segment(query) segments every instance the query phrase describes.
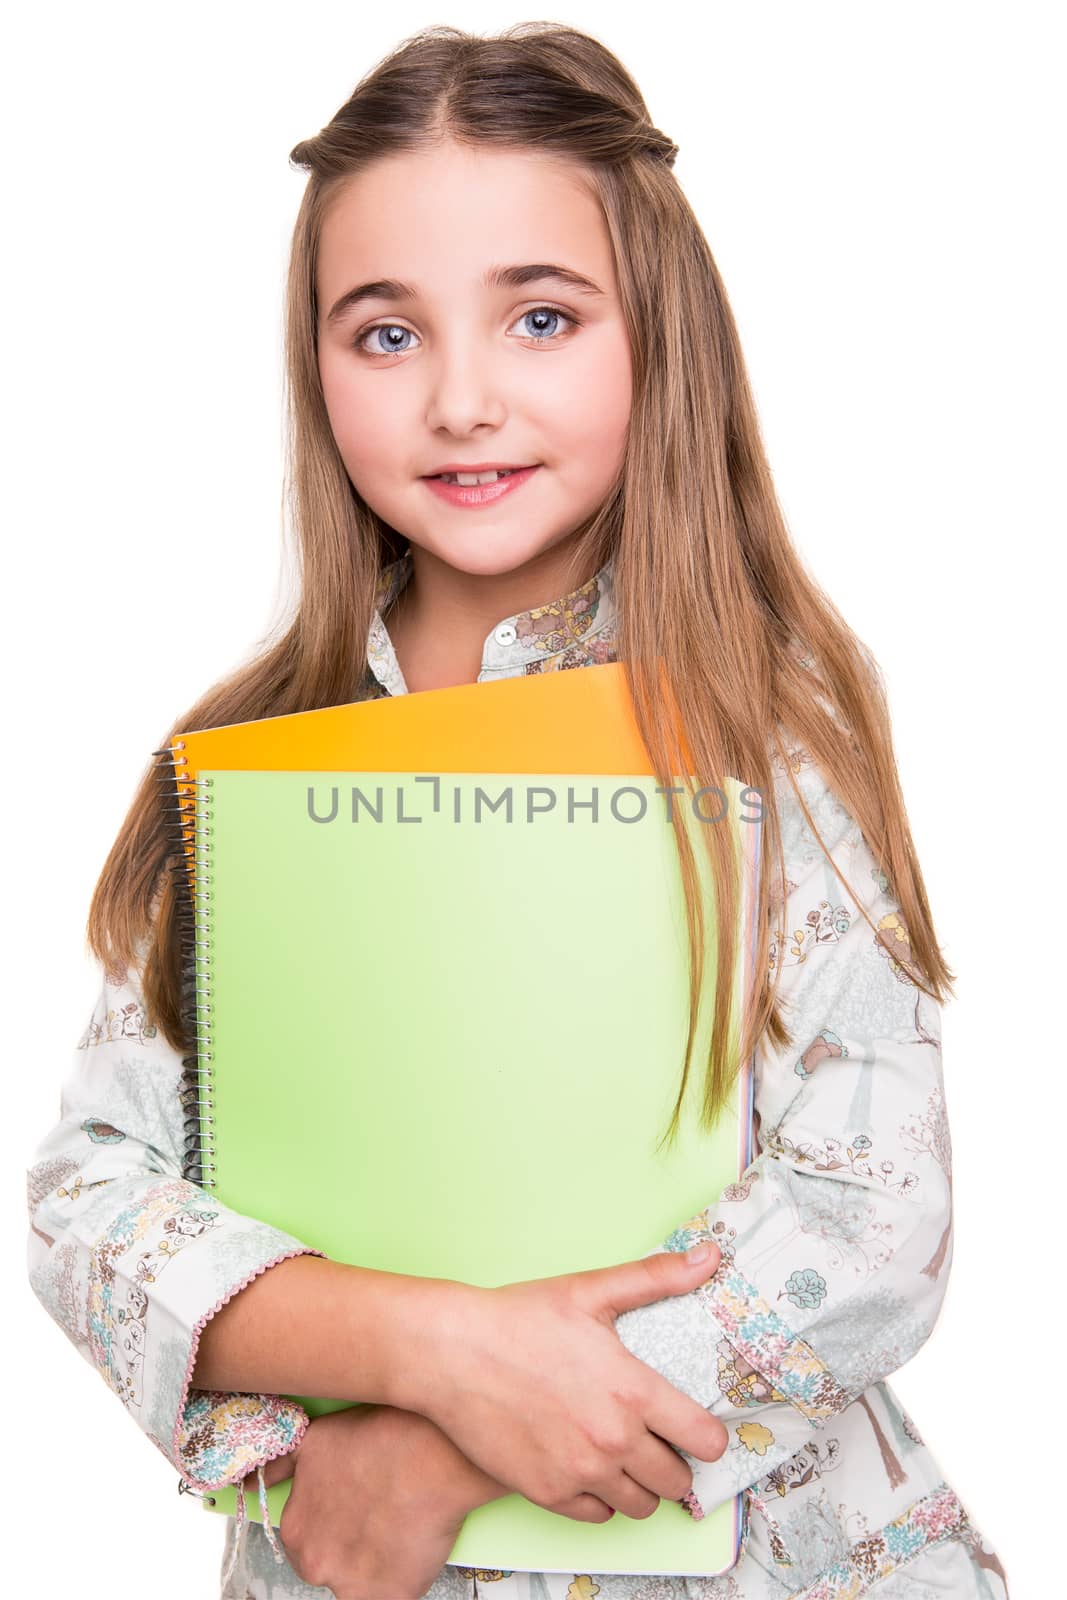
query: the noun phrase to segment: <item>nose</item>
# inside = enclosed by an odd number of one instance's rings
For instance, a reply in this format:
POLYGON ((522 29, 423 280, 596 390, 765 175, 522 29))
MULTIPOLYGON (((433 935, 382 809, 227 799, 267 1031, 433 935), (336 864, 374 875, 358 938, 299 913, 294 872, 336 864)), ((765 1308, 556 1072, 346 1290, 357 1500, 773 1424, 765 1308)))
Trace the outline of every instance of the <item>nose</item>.
POLYGON ((429 372, 429 390, 426 401, 426 423, 429 428, 461 436, 469 434, 482 425, 499 428, 507 417, 507 407, 501 383, 501 374, 491 351, 478 347, 472 338, 462 343, 450 342, 438 351, 436 361, 429 372))

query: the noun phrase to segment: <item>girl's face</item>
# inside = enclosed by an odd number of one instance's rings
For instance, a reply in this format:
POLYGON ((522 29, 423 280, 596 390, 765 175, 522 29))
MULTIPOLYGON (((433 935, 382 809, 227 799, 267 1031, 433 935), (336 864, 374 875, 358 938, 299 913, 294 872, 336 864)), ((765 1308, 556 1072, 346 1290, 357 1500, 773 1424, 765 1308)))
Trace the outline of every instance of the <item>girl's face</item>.
POLYGON ((630 353, 605 223, 599 208, 564 162, 538 154, 467 148, 449 142, 431 151, 384 156, 350 180, 336 198, 323 225, 317 269, 319 371, 332 430, 351 482, 390 527, 452 567, 479 576, 510 572, 563 542, 603 502, 622 464, 631 400, 630 353), (535 468, 500 498, 469 506, 437 492, 426 479, 456 465, 480 469, 483 463, 535 468), (560 267, 588 282, 584 285, 557 276, 560 267))

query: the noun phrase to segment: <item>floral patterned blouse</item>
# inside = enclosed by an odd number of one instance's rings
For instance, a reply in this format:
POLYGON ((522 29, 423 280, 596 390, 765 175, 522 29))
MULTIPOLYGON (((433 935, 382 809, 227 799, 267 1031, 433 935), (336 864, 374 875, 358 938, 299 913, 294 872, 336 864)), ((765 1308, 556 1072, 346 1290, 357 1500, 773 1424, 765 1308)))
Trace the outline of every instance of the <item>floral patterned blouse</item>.
MULTIPOLYGON (((723 1253, 716 1275, 693 1291, 624 1312, 615 1325, 625 1347, 723 1420, 730 1444, 711 1464, 686 1455, 694 1477, 686 1508, 697 1518, 741 1493, 744 1513, 741 1558, 727 1574, 704 1578, 483 1571, 445 1565, 426 1594, 441 1600, 846 1600, 874 1591, 880 1600, 1006 1600, 1005 1572, 886 1381, 929 1337, 944 1297, 952 1256, 951 1150, 942 1074, 938 1007, 909 981, 895 956, 908 952, 907 932, 866 842, 803 748, 792 748, 788 761, 834 864, 820 851, 780 764, 775 777, 788 880, 776 899, 775 949, 784 961, 780 991, 795 1041, 788 1049, 756 1051, 754 1158, 738 1182, 648 1250, 681 1250, 710 1235, 723 1253), (834 867, 855 887, 877 935, 847 892, 834 867)), ((189 1387, 201 1330, 216 1311, 261 1272, 312 1247, 264 1222, 238 1213, 182 1177, 181 1057, 147 1021, 136 970, 108 971, 61 1091, 60 1119, 35 1149, 28 1175, 30 1281, 39 1300, 193 1492, 236 1482, 298 1443, 309 1420, 297 1403, 280 1396, 200 1391, 189 1387)), ((616 613, 611 559, 591 580, 559 600, 501 620, 486 637, 478 682, 615 660, 616 613)), ((331 1590, 305 1585, 287 1562, 274 1527, 246 1518, 243 1492, 224 1527, 221 1600, 327 1600, 331 1590)), ((387 568, 368 637, 365 698, 408 692, 383 617, 412 572, 409 549, 387 568)))

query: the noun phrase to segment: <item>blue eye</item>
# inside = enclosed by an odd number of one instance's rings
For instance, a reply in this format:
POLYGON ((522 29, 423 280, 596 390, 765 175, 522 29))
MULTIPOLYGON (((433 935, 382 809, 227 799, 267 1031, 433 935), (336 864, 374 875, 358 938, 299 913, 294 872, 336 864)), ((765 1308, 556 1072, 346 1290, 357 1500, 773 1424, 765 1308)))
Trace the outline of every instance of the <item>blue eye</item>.
MULTIPOLYGON (((368 330, 365 334, 360 336, 359 344, 362 348, 363 341, 373 335, 384 333, 391 336, 400 335, 410 335, 411 331, 398 324, 382 323, 368 330)), ((387 346, 372 350, 366 353, 384 355, 405 353, 405 348, 391 342, 387 346)))
MULTIPOLYGON (((555 319, 557 323, 562 318, 567 321, 568 319, 563 318, 563 314, 554 308, 545 306, 536 308, 523 314, 518 321, 525 322, 531 318, 541 317, 545 316, 555 319)), ((539 339, 538 342, 546 342, 539 339)))
MULTIPOLYGON (((411 347, 402 343, 403 338, 413 336, 413 331, 399 323, 382 322, 362 331, 353 342, 354 348, 363 354, 388 360, 391 356, 407 354, 411 347), (374 338, 375 345, 368 348, 368 341, 374 338), (383 342, 380 338, 381 334, 387 336, 383 342)), ((543 323, 536 331, 518 336, 531 342, 544 345, 560 343, 582 324, 580 319, 553 306, 544 305, 533 308, 521 314, 516 323, 528 323, 530 319, 550 319, 547 334, 543 323), (563 332, 557 331, 555 325, 562 322, 568 326, 563 332)))

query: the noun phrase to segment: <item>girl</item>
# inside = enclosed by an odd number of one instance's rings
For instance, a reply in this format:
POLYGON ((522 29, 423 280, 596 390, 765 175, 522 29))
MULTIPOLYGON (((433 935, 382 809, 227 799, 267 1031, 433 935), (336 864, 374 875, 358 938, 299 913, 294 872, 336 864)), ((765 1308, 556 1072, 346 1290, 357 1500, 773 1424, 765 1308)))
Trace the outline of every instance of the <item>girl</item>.
MULTIPOLYGON (((369 74, 323 130, 291 154, 310 173, 293 240, 286 315, 292 476, 303 563, 300 606, 285 635, 180 716, 168 734, 369 698, 621 660, 661 783, 683 769, 674 723, 660 714, 669 690, 701 783, 740 773, 763 793, 766 828, 759 904, 766 974, 746 1022, 756 1059, 756 1156, 742 1177, 638 1260, 491 1290, 350 1267, 201 1190, 185 1174, 184 1031, 167 817, 150 769, 106 862, 88 919, 103 986, 63 1090, 60 1120, 37 1148, 30 1171, 30 1277, 37 1296, 193 1491, 239 1483, 238 1516, 226 1524, 222 1596, 252 1600, 514 1597, 547 1600, 939 1595, 1003 1600, 1006 1576, 886 1381, 928 1338, 943 1299, 952 1255, 950 1152, 939 1045, 939 1007, 950 991, 897 781, 883 681, 873 658, 801 566, 777 507, 728 300, 707 244, 671 170, 675 153, 621 62, 584 32, 536 22, 487 39, 436 26, 408 40, 369 74), (466 1512, 512 1489, 573 1518, 646 1517, 668 1495, 697 1517, 743 1493, 742 1555, 729 1574, 704 1578, 473 1571, 444 1564, 466 1512), (246 1520, 244 1494, 293 1480, 279 1528, 246 1520), (324 1393, 369 1404, 309 1421, 290 1393, 324 1393)), ((703 1068, 707 1114, 720 1107, 732 1073, 719 1016, 703 1068)), ((733 890, 706 829, 724 907, 733 890)), ((695 881, 679 835, 687 895, 695 881)))

